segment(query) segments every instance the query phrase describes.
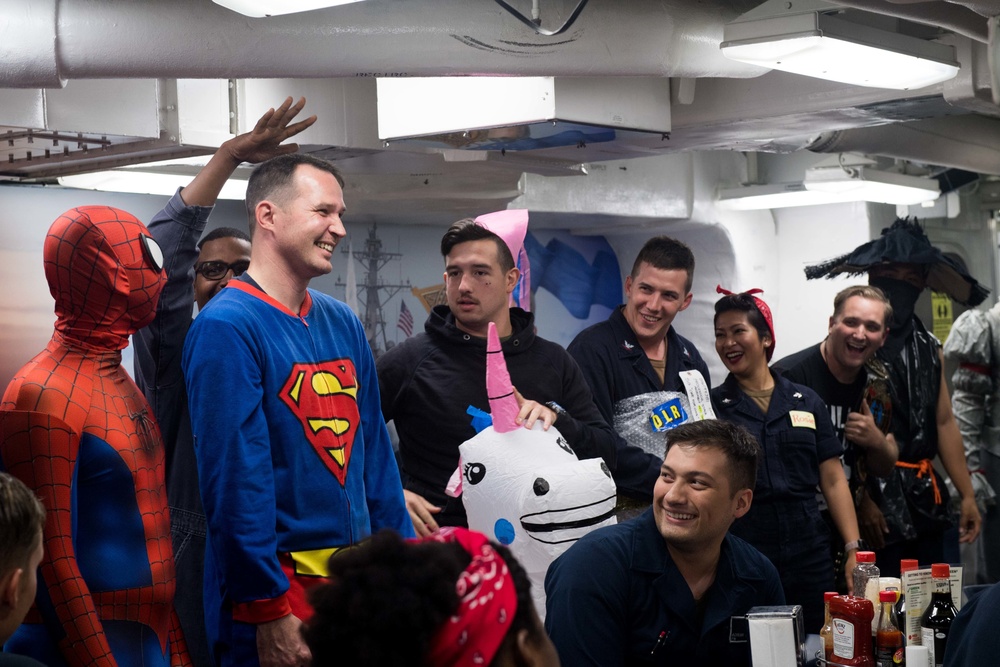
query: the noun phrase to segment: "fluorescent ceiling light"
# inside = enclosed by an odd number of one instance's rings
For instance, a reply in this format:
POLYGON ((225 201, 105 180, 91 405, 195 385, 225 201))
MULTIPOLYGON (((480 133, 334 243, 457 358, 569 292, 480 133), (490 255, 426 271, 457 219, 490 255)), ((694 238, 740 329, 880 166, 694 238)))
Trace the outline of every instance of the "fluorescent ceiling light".
POLYGON ((959 70, 953 47, 837 18, 835 12, 843 7, 819 0, 769 0, 725 26, 721 51, 728 58, 773 69, 861 86, 906 90, 924 87, 952 79, 959 70))
MULTIPOLYGON (((62 177, 58 179, 59 184, 65 187, 111 192, 162 195, 171 196, 180 187, 188 185, 192 180, 192 176, 141 172, 137 171, 105 171, 62 177)), ((248 181, 231 179, 226 182, 219 195, 219 199, 244 200, 248 181)))
POLYGON ((247 16, 260 17, 280 15, 308 11, 357 2, 363 0, 212 0, 217 4, 247 16))
POLYGON ((584 145, 615 140, 624 132, 649 132, 657 134, 670 132, 670 89, 668 80, 639 77, 390 77, 377 79, 378 134, 381 139, 392 141, 407 140, 413 145, 442 149, 509 151, 584 145))
POLYGON ((838 203, 857 201, 857 199, 837 193, 807 190, 802 182, 750 185, 735 188, 721 189, 718 194, 718 207, 730 210, 756 210, 838 203))
POLYGON ((849 197, 857 201, 866 201, 899 205, 913 205, 937 199, 940 195, 940 186, 937 180, 928 178, 876 170, 866 166, 846 167, 815 167, 805 171, 804 185, 807 190, 849 197))

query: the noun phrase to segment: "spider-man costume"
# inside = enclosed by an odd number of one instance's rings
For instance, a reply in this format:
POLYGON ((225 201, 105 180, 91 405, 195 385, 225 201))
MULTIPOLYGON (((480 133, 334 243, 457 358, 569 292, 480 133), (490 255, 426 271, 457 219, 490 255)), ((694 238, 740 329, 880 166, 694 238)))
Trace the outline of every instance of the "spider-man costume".
POLYGON ((54 222, 44 243, 44 265, 58 320, 50 344, 15 375, 0 403, 0 467, 22 480, 39 495, 47 509, 38 593, 25 623, 6 644, 8 650, 37 658, 50 666, 177 666, 191 663, 172 605, 175 583, 164 480, 164 454, 160 433, 146 401, 119 363, 129 335, 152 320, 163 282, 162 255, 143 224, 128 213, 111 207, 93 206, 69 210, 54 222))

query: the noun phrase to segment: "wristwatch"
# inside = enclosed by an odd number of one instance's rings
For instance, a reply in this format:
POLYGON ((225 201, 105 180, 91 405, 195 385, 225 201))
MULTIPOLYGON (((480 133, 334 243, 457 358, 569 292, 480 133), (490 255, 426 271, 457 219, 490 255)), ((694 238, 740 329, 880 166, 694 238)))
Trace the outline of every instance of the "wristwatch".
POLYGON ((568 413, 561 405, 554 401, 550 401, 545 404, 549 409, 556 413, 557 418, 568 413))
POLYGON ((867 546, 863 539, 859 539, 846 543, 844 547, 844 552, 846 553, 851 551, 866 550, 867 546))

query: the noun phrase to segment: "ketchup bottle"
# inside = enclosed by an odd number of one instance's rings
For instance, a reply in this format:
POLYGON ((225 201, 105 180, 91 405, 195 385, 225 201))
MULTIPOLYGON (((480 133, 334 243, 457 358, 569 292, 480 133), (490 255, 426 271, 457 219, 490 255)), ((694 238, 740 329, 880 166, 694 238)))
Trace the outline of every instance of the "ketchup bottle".
POLYGON ((852 667, 874 667, 871 630, 875 610, 871 602, 863 597, 837 595, 829 601, 833 632, 833 643, 834 647, 832 659, 836 664, 852 667))

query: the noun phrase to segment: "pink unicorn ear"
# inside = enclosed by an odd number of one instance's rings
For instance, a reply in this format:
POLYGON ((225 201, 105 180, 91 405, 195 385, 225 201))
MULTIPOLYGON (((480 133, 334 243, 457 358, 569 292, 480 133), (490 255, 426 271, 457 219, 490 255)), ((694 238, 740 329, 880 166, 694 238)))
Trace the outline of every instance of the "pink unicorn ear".
POLYGON ((515 263, 521 274, 517 284, 511 295, 511 305, 527 311, 531 311, 531 292, 530 263, 524 243, 527 231, 529 213, 527 209, 510 209, 482 215, 475 218, 476 223, 501 237, 510 250, 515 263))
POLYGON ((486 383, 494 429, 497 433, 506 433, 519 428, 516 422, 519 409, 503 354, 498 334, 494 323, 490 322, 488 326, 486 376, 486 383))

